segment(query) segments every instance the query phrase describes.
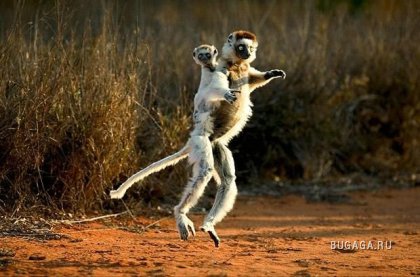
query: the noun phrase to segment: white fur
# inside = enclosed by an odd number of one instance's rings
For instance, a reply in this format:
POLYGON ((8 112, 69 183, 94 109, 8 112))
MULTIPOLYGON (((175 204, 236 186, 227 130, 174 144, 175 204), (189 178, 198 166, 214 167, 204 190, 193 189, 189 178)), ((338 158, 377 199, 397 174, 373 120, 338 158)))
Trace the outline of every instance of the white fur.
POLYGON ((211 144, 209 138, 204 136, 192 136, 190 139, 191 145, 194 145, 190 152, 189 157, 189 161, 193 166, 193 173, 191 178, 183 194, 182 200, 175 208, 175 212, 185 214, 189 211, 191 207, 195 205, 199 198, 202 194, 206 185, 211 178, 214 164, 211 144))
POLYGON ((219 71, 210 72, 207 69, 207 72, 202 72, 202 76, 205 76, 206 85, 200 87, 200 88, 194 99, 194 103, 196 108, 201 102, 205 102, 208 108, 209 108, 216 102, 225 100, 225 95, 229 90, 229 85, 228 80, 226 74, 219 71))
POLYGON ((135 183, 143 179, 149 175, 156 172, 160 171, 169 166, 173 165, 177 163, 188 156, 189 148, 188 144, 181 149, 181 150, 174 154, 156 162, 152 164, 140 171, 133 175, 128 179, 116 190, 110 190, 110 197, 113 199, 121 199, 124 195, 127 190, 135 183))
POLYGON ((226 157, 227 166, 229 169, 231 176, 228 178, 231 178, 230 183, 223 186, 219 186, 214 205, 207 216, 205 220, 202 228, 206 229, 210 227, 207 226, 213 226, 220 222, 226 215, 230 211, 231 211, 234 205, 237 194, 237 188, 235 180, 235 171, 234 160, 231 151, 225 146, 223 146, 226 157))

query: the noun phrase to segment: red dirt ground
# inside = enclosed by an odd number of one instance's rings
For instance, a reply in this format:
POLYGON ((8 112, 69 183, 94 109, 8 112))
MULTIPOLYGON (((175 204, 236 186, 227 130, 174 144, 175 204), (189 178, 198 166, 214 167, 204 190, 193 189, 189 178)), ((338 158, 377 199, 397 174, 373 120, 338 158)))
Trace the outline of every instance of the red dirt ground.
MULTIPOLYGON (((352 193, 352 204, 307 203, 302 197, 290 196, 281 198, 259 197, 240 197, 233 212, 218 226, 218 233, 222 240, 220 248, 216 249, 207 234, 199 232, 196 237, 187 242, 179 241, 173 218, 165 218, 143 232, 138 232, 137 223, 145 226, 157 220, 140 217, 135 220, 118 218, 100 222, 77 224, 69 226, 60 224, 53 228, 53 232, 68 235, 58 240, 37 240, 28 238, 0 237, 0 248, 4 252, 10 250, 15 253, 0 261, 0 276, 28 275, 81 276, 87 275, 112 276, 144 275, 163 276, 290 276, 373 276, 420 275, 420 187, 402 190, 383 189, 375 192, 352 193), (351 250, 331 250, 331 241, 372 241, 375 248, 378 241, 392 241, 392 250, 355 249, 351 250), (131 230, 118 228, 118 221, 131 222, 131 230)), ((204 215, 193 215, 192 220, 199 226, 204 215)))

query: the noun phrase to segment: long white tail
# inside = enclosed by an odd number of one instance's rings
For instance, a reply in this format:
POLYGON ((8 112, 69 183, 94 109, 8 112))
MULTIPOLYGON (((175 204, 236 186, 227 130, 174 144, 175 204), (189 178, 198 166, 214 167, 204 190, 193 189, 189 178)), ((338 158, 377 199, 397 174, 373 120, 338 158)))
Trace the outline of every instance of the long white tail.
POLYGON ((174 165, 183 159, 187 157, 189 153, 189 148, 187 144, 180 150, 174 154, 151 164, 145 168, 133 175, 128 179, 116 190, 110 190, 110 197, 113 199, 120 199, 124 196, 126 191, 135 183, 143 179, 149 175, 156 172, 160 171, 165 168, 169 166, 174 165))

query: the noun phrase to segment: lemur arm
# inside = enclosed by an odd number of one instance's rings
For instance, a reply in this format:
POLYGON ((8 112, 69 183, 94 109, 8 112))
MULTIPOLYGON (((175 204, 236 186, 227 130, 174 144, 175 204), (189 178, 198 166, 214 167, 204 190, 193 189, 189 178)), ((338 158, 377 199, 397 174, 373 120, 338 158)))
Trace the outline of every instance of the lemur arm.
POLYGON ((212 80, 209 86, 210 89, 206 96, 207 100, 212 102, 219 101, 227 101, 232 104, 237 98, 234 92, 239 92, 239 90, 235 89, 231 89, 229 88, 229 84, 227 79, 229 72, 217 71, 213 74, 213 76, 212 80))
POLYGON ((278 77, 285 79, 286 75, 286 74, 283 70, 275 69, 263 72, 260 71, 250 66, 249 71, 249 88, 251 92, 257 88, 261 87, 267 84, 272 80, 275 78, 280 78, 278 77))

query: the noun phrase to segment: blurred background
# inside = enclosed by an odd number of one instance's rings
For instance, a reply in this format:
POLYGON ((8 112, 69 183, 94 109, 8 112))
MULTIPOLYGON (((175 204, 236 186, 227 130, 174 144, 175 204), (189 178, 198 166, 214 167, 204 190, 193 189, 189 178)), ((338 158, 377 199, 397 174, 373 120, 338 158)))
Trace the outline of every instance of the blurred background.
MULTIPOLYGON (((309 1, 78 1, 26 1, 2 0, 0 7, 0 212, 16 212, 35 208, 42 210, 86 211, 113 208, 120 204, 109 200, 107 194, 139 169, 178 150, 187 140, 191 124, 193 98, 199 83, 200 69, 192 60, 192 49, 202 43, 213 44, 220 49, 229 33, 240 28, 254 32, 259 40, 259 49, 253 66, 261 70, 278 68, 287 71, 287 80, 276 80, 253 93, 254 115, 239 137, 231 142, 237 167, 239 191, 254 190, 285 185, 306 184, 338 186, 370 183, 404 185, 418 185, 420 169, 420 85, 420 1, 317 0, 309 1)), ((133 205, 168 203, 175 203, 187 181, 187 163, 151 176, 128 192, 127 201, 133 205)))

